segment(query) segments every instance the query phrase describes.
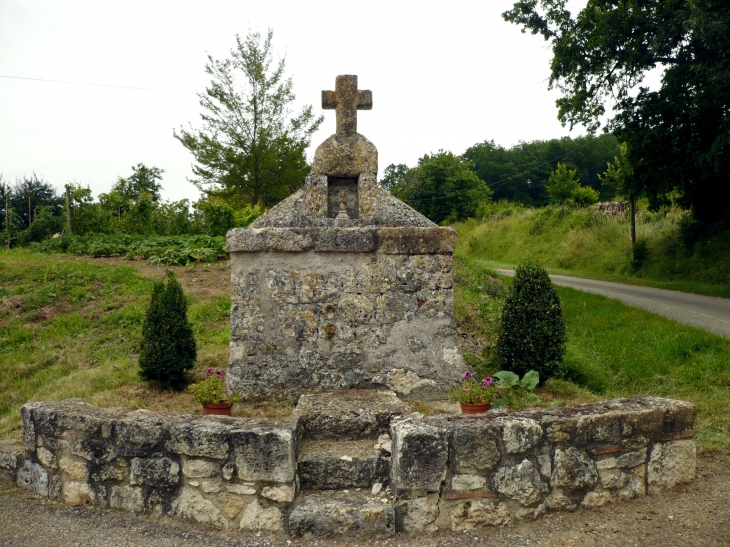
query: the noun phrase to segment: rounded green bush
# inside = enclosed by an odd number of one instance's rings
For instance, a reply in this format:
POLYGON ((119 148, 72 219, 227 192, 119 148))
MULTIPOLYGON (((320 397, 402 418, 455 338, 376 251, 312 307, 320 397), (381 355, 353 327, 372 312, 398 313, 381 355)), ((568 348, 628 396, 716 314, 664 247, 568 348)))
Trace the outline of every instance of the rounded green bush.
POLYGON ((143 326, 143 338, 140 350, 139 365, 140 376, 143 380, 154 382, 166 389, 182 390, 187 382, 186 371, 193 368, 197 355, 195 338, 187 316, 187 303, 181 286, 172 272, 167 271, 167 283, 159 279, 153 286, 151 302, 143 326))
POLYGON ((521 376, 532 370, 537 371, 542 381, 557 375, 565 353, 565 325, 562 315, 561 301, 553 286, 545 269, 535 264, 527 263, 517 267, 514 279, 505 301, 496 350, 497 359, 502 367, 521 376))

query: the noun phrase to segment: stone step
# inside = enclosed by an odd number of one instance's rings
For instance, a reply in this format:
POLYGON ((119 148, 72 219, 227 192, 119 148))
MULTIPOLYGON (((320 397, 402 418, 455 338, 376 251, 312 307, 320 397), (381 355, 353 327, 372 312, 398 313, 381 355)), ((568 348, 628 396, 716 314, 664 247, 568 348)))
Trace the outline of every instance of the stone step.
POLYGON ((305 490, 330 490, 356 488, 371 489, 375 483, 385 484, 388 480, 390 472, 390 438, 385 433, 379 441, 370 439, 343 441, 319 440, 305 440, 300 447, 298 458, 298 472, 301 488, 305 490))
POLYGON ((351 389, 347 390, 334 390, 302 394, 294 411, 303 427, 303 439, 336 439, 340 440, 373 439, 384 433, 388 433, 391 420, 395 417, 411 414, 412 410, 408 404, 398 399, 394 392, 386 390, 351 389))
POLYGON ((307 537, 325 537, 346 536, 362 538, 390 536, 395 533, 395 512, 390 500, 382 494, 375 496, 368 491, 334 490, 336 491, 302 491, 289 518, 289 531, 292 536, 307 537))

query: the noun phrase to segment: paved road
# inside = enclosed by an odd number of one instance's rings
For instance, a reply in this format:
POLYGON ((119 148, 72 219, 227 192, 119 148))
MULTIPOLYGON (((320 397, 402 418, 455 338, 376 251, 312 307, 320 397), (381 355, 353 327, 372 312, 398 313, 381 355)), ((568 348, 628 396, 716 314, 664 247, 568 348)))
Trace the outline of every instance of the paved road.
MULTIPOLYGON (((730 339, 730 299, 726 299, 668 290, 559 275, 550 275, 554 284, 568 287, 617 299, 629 305, 642 308, 685 324, 702 328, 730 339)), ((514 276, 514 270, 497 269, 499 274, 514 276)))

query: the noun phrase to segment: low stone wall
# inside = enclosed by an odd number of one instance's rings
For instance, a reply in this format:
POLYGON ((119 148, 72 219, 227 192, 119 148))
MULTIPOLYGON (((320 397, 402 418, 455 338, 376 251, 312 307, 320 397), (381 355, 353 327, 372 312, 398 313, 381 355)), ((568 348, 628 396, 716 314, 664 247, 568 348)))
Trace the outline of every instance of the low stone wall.
MULTIPOLYGON (((478 416, 392 416, 389 427, 393 443, 374 438, 384 456, 391 482, 376 497, 394 519, 377 533, 458 531, 540 517, 547 512, 600 506, 608 502, 652 494, 695 477, 694 405, 680 401, 643 397, 565 408, 529 410, 511 413, 501 410, 478 416)), ((305 420, 298 413, 284 421, 165 414, 97 408, 77 400, 54 403, 31 403, 22 408, 24 453, 0 444, 0 471, 19 486, 41 496, 76 504, 90 503, 140 513, 160 514, 227 528, 289 533, 304 529, 290 524, 290 517, 308 496, 299 496, 298 456, 305 420)), ((327 523, 323 513, 321 528, 347 534, 348 530, 327 523)), ((363 489, 365 519, 371 502, 369 489, 363 489)), ((306 533, 318 534, 311 526, 306 533)))
POLYGON ((392 427, 393 442, 392 487, 404 506, 400 511, 403 531, 446 529, 460 531, 486 525, 504 525, 516 520, 536 518, 549 511, 596 507, 612 501, 652 494, 694 478, 696 449, 693 439, 696 407, 689 403, 665 399, 643 397, 607 401, 602 403, 551 409, 532 409, 514 413, 503 411, 490 412, 488 418, 467 416, 441 416, 399 423, 392 427))

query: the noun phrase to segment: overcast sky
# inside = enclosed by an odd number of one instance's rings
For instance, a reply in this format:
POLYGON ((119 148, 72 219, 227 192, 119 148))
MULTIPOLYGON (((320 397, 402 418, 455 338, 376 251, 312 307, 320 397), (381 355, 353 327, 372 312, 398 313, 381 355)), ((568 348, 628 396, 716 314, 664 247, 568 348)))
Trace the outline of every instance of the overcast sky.
MULTIPOLYGON (((274 54, 286 57, 287 73, 292 76, 298 105, 311 104, 326 117, 309 150, 310 160, 317 145, 335 131, 335 113, 321 110, 321 89, 333 89, 337 74, 358 74, 360 88, 373 90, 373 110, 358 112, 358 130, 378 147, 380 176, 389 163, 415 164, 420 156, 443 149, 459 154, 471 145, 488 139, 507 147, 519 142, 560 137, 570 134, 556 119, 556 91, 548 91, 550 49, 540 37, 521 33, 518 27, 504 21, 500 14, 511 7, 513 0, 447 1, 214 0, 200 1, 0 0, 0 141, 0 171, 7 182, 34 172, 59 188, 71 180, 91 187, 95 196, 109 190, 116 177, 131 175, 131 166, 141 162, 164 169, 163 196, 171 200, 198 197, 197 189, 185 179, 191 175, 192 156, 173 136, 174 127, 200 124, 197 94, 210 82, 203 69, 208 56, 227 58, 236 34, 274 29, 274 54), (93 86, 14 79, 5 76, 97 84, 93 86)), ((570 136, 584 133, 579 127, 570 136)))

